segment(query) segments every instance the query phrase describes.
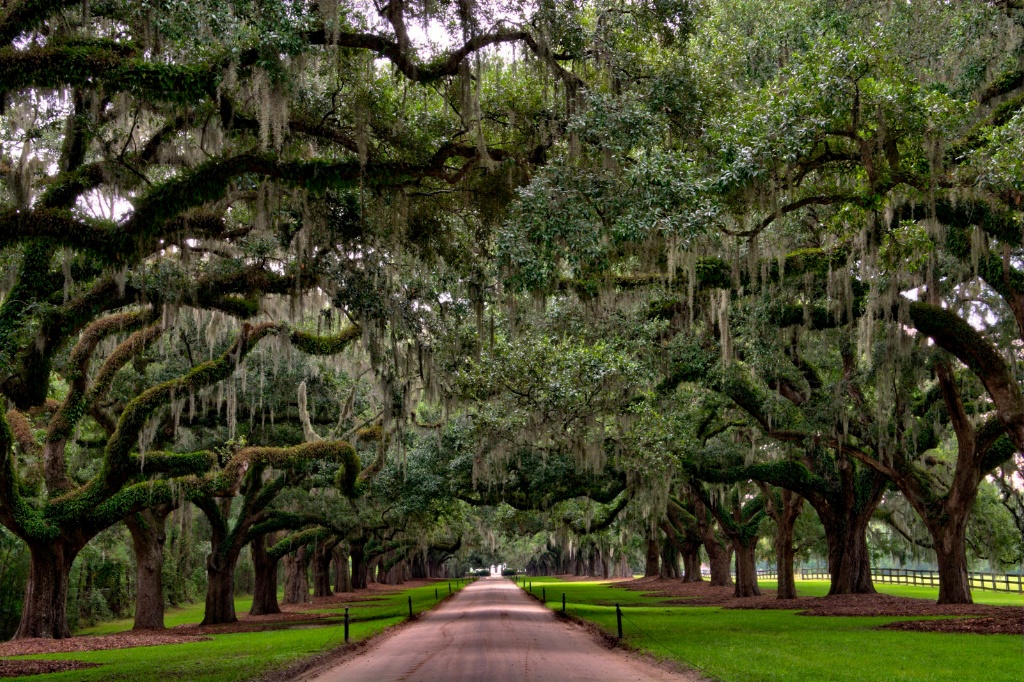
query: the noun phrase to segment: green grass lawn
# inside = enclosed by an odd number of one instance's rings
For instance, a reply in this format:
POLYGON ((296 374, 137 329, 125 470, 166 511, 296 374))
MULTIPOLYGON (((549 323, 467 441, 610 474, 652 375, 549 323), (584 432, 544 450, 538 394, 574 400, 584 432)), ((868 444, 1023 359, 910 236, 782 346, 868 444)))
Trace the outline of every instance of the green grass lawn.
MULTIPOLYGON (((408 598, 413 597, 413 613, 419 613, 433 607, 435 603, 435 589, 440 600, 449 594, 447 582, 440 582, 433 586, 426 586, 404 590, 400 593, 392 594, 371 600, 363 600, 369 593, 361 592, 352 596, 361 601, 339 602, 329 608, 309 609, 312 614, 329 614, 338 618, 343 618, 345 606, 350 607, 350 622, 369 620, 390 616, 408 616, 408 598)), ((165 626, 170 627, 201 623, 204 613, 204 603, 198 603, 179 608, 168 609, 165 614, 165 626)), ((108 634, 130 630, 134 621, 129 618, 107 622, 79 630, 75 634, 87 635, 108 634)), ((251 607, 252 596, 242 596, 235 599, 236 614, 247 613, 251 607)), ((462 583, 451 581, 452 590, 457 591, 462 583)), ((279 600, 283 599, 283 593, 279 592, 279 600)))
MULTIPOLYGON (((623 606, 625 643, 661 658, 673 658, 726 682, 803 681, 809 682, 900 681, 1020 681, 1024 675, 1024 638, 1019 636, 928 633, 873 630, 876 626, 908 618, 884 617, 835 617, 799 616, 788 610, 744 610, 664 605, 665 600, 595 582, 564 582, 551 578, 532 579, 534 595, 546 588, 548 608, 560 609, 562 591, 566 594, 568 612, 615 633, 615 602, 623 606)), ((887 585, 883 591, 908 596, 935 596, 923 588, 887 585)), ((798 592, 810 595, 827 593, 827 583, 798 582, 798 592)), ((1000 593, 975 594, 976 601, 1022 604, 1020 595, 1012 595, 1017 601, 1005 601, 1000 593)))
MULTIPOLYGON (((95 668, 36 676, 30 679, 84 682, 176 679, 203 682, 226 682, 252 679, 342 644, 344 637, 343 615, 346 604, 340 602, 328 609, 316 609, 314 613, 330 613, 332 618, 308 624, 292 624, 280 630, 213 635, 211 641, 116 650, 19 657, 24 658, 71 659, 103 664, 95 668)), ((404 620, 408 614, 408 598, 412 596, 414 613, 420 613, 436 605, 434 585, 405 590, 368 601, 350 602, 350 641, 360 641, 404 620)), ((168 610, 166 621, 168 626, 197 623, 202 620, 203 604, 168 610)), ((108 634, 132 628, 132 620, 121 620, 86 629, 77 634, 108 634)), ((251 597, 236 598, 236 612, 245 613, 251 605, 251 597)), ((447 583, 437 583, 439 600, 448 594, 447 583)), ((353 596, 363 599, 368 593, 362 592, 353 596)), ((452 589, 456 591, 461 588, 453 580, 452 589)))

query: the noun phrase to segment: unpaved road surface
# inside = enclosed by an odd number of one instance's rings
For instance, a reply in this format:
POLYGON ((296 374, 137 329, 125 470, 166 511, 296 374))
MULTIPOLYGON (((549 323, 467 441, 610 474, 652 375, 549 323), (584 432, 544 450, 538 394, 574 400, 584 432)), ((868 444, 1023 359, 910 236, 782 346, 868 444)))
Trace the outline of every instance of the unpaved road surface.
POLYGON ((625 652, 606 649, 581 627, 560 620, 507 579, 483 579, 469 586, 438 608, 364 652, 316 677, 316 682, 330 682, 430 680, 486 682, 511 680, 558 681, 574 680, 599 681, 680 681, 695 682, 701 678, 698 674, 682 675, 657 668, 625 652))

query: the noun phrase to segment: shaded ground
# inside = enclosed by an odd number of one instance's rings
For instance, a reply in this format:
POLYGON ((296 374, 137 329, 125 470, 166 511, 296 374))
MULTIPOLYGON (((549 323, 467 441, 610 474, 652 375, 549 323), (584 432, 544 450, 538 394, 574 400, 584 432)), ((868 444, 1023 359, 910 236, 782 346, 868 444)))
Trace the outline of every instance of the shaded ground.
POLYGON ((511 582, 503 579, 483 579, 466 588, 444 604, 360 654, 314 678, 318 682, 355 682, 371 680, 508 680, 527 679, 539 681, 592 680, 683 680, 693 682, 701 678, 697 673, 676 673, 652 666, 636 656, 603 647, 588 632, 573 624, 560 620, 511 582))
MULTIPOLYGON (((448 583, 426 580, 417 580, 394 586, 373 583, 358 593, 339 593, 331 597, 314 599, 303 604, 281 604, 282 614, 252 616, 247 613, 239 613, 237 623, 205 626, 195 625, 183 625, 160 631, 126 631, 113 634, 76 636, 62 640, 42 639, 17 640, 0 643, 0 657, 121 649, 209 640, 209 635, 242 632, 249 632, 334 621, 340 617, 337 613, 316 613, 316 611, 362 602, 373 602, 384 596, 410 588, 432 584, 445 585, 448 583)), ((21 661, 0 661, 0 677, 10 677, 40 673, 40 671, 12 672, 21 661)), ((76 662, 54 661, 37 662, 60 665, 76 662)), ((54 668, 52 672, 71 668, 54 668)))
POLYGON ((68 660, 0 660, 0 678, 6 678, 62 672, 93 667, 97 664, 68 660))
POLYGON ((616 587, 644 592, 656 596, 673 598, 665 603, 689 606, 717 606, 730 609, 776 609, 797 610, 799 615, 818 616, 871 616, 948 617, 941 620, 899 622, 880 627, 888 629, 956 633, 963 632, 981 634, 1024 634, 1024 608, 1011 606, 975 605, 939 605, 930 600, 880 594, 838 595, 818 597, 801 597, 789 600, 777 600, 775 590, 764 590, 761 597, 739 598, 733 597, 733 587, 711 587, 708 582, 686 583, 676 580, 643 578, 630 581, 619 582, 616 587))

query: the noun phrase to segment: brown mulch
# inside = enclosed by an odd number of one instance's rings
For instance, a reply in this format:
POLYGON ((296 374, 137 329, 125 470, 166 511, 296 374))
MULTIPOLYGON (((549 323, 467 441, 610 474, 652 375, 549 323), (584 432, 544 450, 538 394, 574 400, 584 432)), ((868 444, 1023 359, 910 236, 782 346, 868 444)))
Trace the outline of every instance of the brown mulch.
MULTIPOLYGON (((594 581, 595 577, 580 576, 569 574, 553 576, 564 582, 577 582, 594 581)), ((613 583, 631 581, 631 578, 613 577, 615 578, 601 578, 601 582, 613 583)), ((520 576, 520 583, 523 580, 529 581, 532 577, 528 576, 520 576)))
POLYGON ((837 595, 819 597, 801 597, 790 600, 777 600, 774 590, 763 590, 760 597, 735 598, 731 587, 711 587, 708 582, 686 583, 676 580, 643 578, 618 584, 620 588, 641 591, 660 597, 671 597, 669 604, 693 606, 718 606, 731 609, 781 609, 798 611, 798 615, 817 616, 888 616, 892 617, 951 616, 955 617, 933 621, 903 621, 879 627, 887 629, 939 632, 968 632, 982 634, 1024 634, 1024 608, 1013 606, 999 606, 978 604, 964 605, 939 605, 929 600, 882 594, 837 595))
POLYGON ((206 640, 210 637, 179 633, 177 629, 160 632, 130 631, 107 635, 86 635, 57 640, 49 639, 23 639, 0 643, 0 657, 62 653, 120 649, 169 644, 176 644, 206 640))
POLYGON ((55 673, 94 667, 100 664, 71 660, 6 660, 0 659, 0 678, 8 678, 55 673))
POLYGON ((1020 614, 1016 617, 953 618, 937 620, 911 621, 901 621, 882 626, 876 629, 911 631, 953 633, 995 634, 1024 635, 1024 614, 1020 614))

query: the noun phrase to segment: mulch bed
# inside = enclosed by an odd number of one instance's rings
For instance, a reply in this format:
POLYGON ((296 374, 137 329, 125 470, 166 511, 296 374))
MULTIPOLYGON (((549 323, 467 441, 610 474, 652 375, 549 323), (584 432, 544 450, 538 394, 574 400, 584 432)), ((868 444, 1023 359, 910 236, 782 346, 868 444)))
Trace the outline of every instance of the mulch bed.
POLYGON ((96 667, 98 664, 72 660, 4 660, 0 659, 0 678, 9 678, 62 672, 87 668, 96 667))
MULTIPOLYGON (((0 657, 107 650, 192 642, 209 640, 212 634, 251 632, 275 629, 339 618, 337 614, 310 612, 316 610, 343 604, 377 600, 384 596, 412 587, 447 584, 444 580, 415 580, 399 585, 370 584, 367 589, 357 593, 339 593, 327 598, 316 598, 304 604, 281 604, 282 613, 262 616, 252 616, 246 613, 239 613, 237 623, 204 626, 196 625, 182 625, 162 631, 127 631, 115 634, 78 636, 60 640, 44 639, 16 640, 0 644, 0 657)), ((93 665, 75 661, 18 661, 0 660, 0 678, 74 669, 93 665), (32 672, 6 672, 44 665, 59 666, 32 672)))
POLYGON ((109 650, 169 644, 176 644, 206 640, 210 637, 182 633, 175 629, 161 632, 131 631, 107 635, 86 635, 57 640, 49 639, 24 639, 11 641, 0 644, 0 657, 93 651, 98 650, 109 650))
POLYGON ((644 578, 621 583, 617 587, 649 593, 653 596, 672 597, 670 604, 693 606, 718 606, 731 609, 774 609, 797 610, 799 615, 816 616, 879 616, 902 617, 931 616, 955 616, 944 620, 904 621, 879 627, 883 629, 913 631, 990 634, 1024 634, 1024 608, 1011 606, 998 606, 978 604, 964 605, 939 605, 929 600, 881 594, 838 595, 819 597, 802 597, 790 600, 777 600, 774 590, 762 590, 761 597, 735 598, 731 587, 711 587, 708 582, 689 583, 673 580, 644 578))

